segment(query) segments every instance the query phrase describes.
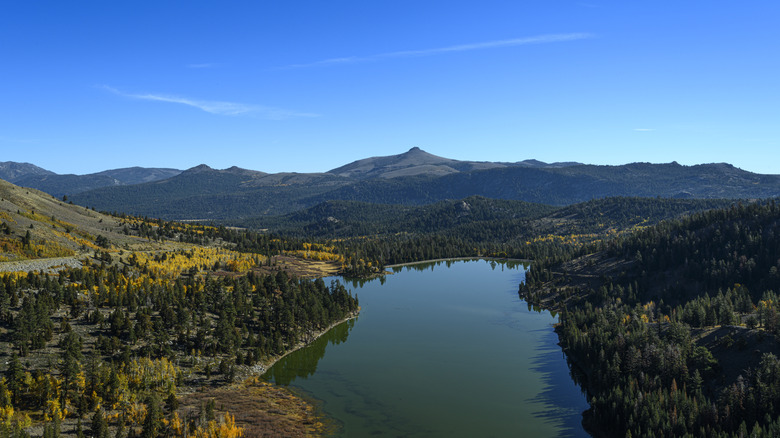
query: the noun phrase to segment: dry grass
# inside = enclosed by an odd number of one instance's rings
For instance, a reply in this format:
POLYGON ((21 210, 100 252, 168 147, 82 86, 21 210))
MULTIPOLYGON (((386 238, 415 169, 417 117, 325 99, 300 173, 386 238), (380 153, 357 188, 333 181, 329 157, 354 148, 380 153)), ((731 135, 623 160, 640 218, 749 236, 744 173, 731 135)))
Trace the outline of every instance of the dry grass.
POLYGON ((180 412, 181 418, 193 419, 198 418, 202 407, 210 400, 214 400, 217 414, 228 412, 235 417, 236 424, 244 429, 243 438, 266 437, 309 437, 322 435, 327 427, 314 405, 291 393, 288 389, 272 385, 253 378, 243 383, 191 394, 183 398, 180 412))
POLYGON ((315 278, 338 275, 337 274, 341 268, 340 262, 307 260, 295 257, 282 255, 273 257, 272 266, 262 266, 254 269, 255 272, 266 274, 273 274, 280 270, 284 270, 300 278, 315 278))
MULTIPOLYGON (((138 237, 124 234, 124 222, 119 218, 102 214, 81 206, 73 205, 36 190, 16 186, 0 179, 0 220, 10 228, 10 234, 0 236, 10 242, 20 241, 29 230, 33 243, 44 243, 48 246, 55 247, 74 252, 76 257, 80 257, 99 248, 93 244, 97 236, 106 237, 115 250, 151 250, 168 249, 169 243, 161 244, 138 237)), ((10 250, 12 245, 8 245, 10 252, 3 253, 0 246, 0 257, 4 257, 8 260, 17 260, 23 258, 38 258, 42 256, 17 254, 10 250)))

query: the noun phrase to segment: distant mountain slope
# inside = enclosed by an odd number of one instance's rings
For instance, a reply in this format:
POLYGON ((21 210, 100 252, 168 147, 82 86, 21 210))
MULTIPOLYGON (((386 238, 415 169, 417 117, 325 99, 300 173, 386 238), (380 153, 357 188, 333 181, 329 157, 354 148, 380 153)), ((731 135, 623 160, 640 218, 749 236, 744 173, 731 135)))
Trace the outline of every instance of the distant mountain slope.
POLYGON ((119 181, 123 184, 130 185, 157 181, 173 177, 181 173, 181 170, 168 168, 146 168, 136 167, 108 170, 97 173, 93 175, 104 175, 119 181))
POLYGON ((301 209, 313 205, 302 201, 348 183, 349 180, 328 174, 308 174, 286 173, 270 174, 233 167, 222 170, 213 169, 205 165, 199 165, 169 179, 143 184, 101 188, 72 196, 73 201, 82 205, 93 206, 101 211, 133 213, 144 216, 169 219, 188 219, 207 220, 249 217, 270 214, 281 214, 301 209))
POLYGON ((626 196, 711 199, 716 198, 766 198, 780 195, 780 176, 755 174, 738 169, 726 164, 710 164, 694 166, 682 166, 676 163, 664 164, 635 163, 619 166, 580 165, 555 168, 504 167, 478 171, 454 173, 437 178, 425 177, 365 180, 336 190, 312 200, 312 205, 330 199, 337 199, 394 204, 426 204, 445 199, 459 199, 475 195, 498 199, 511 199, 555 205, 567 205, 592 199, 616 196, 626 196))
POLYGON ((37 175, 41 176, 48 175, 53 175, 55 173, 29 163, 21 163, 8 161, 6 162, 0 162, 0 179, 12 182, 16 181, 18 178, 29 175, 37 175))
POLYGON ((388 204, 420 205, 475 196, 562 206, 595 199, 620 196, 706 199, 728 198, 733 199, 767 198, 780 196, 780 176, 753 174, 723 163, 685 166, 675 163, 661 164, 635 163, 617 166, 573 165, 566 163, 549 164, 531 161, 516 163, 476 163, 451 160, 429 154, 416 147, 404 154, 360 160, 326 173, 307 174, 291 173, 268 174, 239 168, 216 170, 204 165, 198 166, 169 179, 130 186, 116 185, 77 194, 70 198, 75 202, 105 211, 122 212, 166 219, 231 220, 266 215, 281 215, 335 200, 388 204))
POLYGON ((537 160, 533 159, 529 159, 514 163, 521 166, 530 167, 552 168, 556 168, 572 166, 583 164, 576 162, 561 162, 547 163, 537 160))
POLYGON ((120 181, 105 174, 73 175, 75 174, 62 175, 58 174, 42 175, 35 175, 30 174, 19 177, 12 182, 20 186, 33 188, 47 193, 58 198, 69 195, 105 187, 123 185, 120 181))
POLYGON ((476 224, 488 221, 502 221, 538 218, 556 211, 556 207, 519 201, 489 199, 477 196, 455 201, 442 201, 430 205, 418 206, 377 204, 353 201, 328 201, 310 208, 281 216, 255 218, 237 223, 243 226, 254 228, 269 229, 273 232, 331 238, 405 232, 421 233, 442 232, 464 224, 476 224))
POLYGON ((273 233, 324 238, 336 238, 401 233, 441 233, 468 238, 477 227, 483 239, 495 239, 505 242, 515 239, 549 234, 564 235, 592 234, 625 230, 640 225, 645 226, 688 214, 716 208, 725 208, 735 204, 733 200, 714 199, 710 200, 621 197, 592 200, 564 207, 558 207, 521 201, 489 199, 478 195, 458 200, 443 201, 423 206, 376 204, 353 201, 328 201, 306 209, 280 216, 254 218, 234 223, 244 227, 266 229, 273 233))
POLYGON ((461 172, 465 172, 517 165, 509 163, 461 161, 436 156, 426 152, 417 147, 413 147, 405 153, 397 155, 365 158, 327 172, 344 177, 364 179, 377 178, 393 178, 413 176, 439 176, 461 172))
POLYGON ((79 193, 104 187, 138 184, 166 179, 179 174, 181 170, 165 168, 149 168, 135 167, 109 170, 85 175, 65 174, 58 174, 28 163, 0 162, 0 178, 20 186, 35 188, 57 197, 79 193))

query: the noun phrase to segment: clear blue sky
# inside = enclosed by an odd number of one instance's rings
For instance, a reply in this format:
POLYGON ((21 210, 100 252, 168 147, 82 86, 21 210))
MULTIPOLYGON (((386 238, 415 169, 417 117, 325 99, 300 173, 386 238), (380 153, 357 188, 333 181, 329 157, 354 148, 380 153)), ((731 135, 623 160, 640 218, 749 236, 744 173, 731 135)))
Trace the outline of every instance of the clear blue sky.
POLYGON ((562 0, 514 1, 336 1, 56 1, 6 1, 0 4, 0 161, 27 161, 59 173, 85 173, 130 166, 187 168, 203 163, 215 168, 238 166, 261 171, 326 171, 360 158, 402 153, 415 145, 433 154, 462 160, 499 161, 539 160, 613 164, 641 161, 689 164, 727 162, 754 172, 780 174, 780 4, 777 0, 733 1, 566 1, 562 0))

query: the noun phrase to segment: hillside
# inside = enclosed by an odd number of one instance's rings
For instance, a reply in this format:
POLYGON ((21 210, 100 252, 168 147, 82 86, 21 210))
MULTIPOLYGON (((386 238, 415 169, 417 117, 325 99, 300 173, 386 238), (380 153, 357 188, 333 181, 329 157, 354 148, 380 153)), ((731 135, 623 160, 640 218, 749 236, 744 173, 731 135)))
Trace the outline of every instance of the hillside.
POLYGON ((125 225, 121 219, 101 214, 86 208, 64 202, 37 190, 19 187, 0 179, 0 217, 2 221, 0 236, 0 261, 9 261, 47 257, 58 257, 75 256, 91 252, 110 242, 119 247, 132 248, 154 246, 145 239, 128 235, 124 231, 125 225))
POLYGON ((129 186, 107 187, 71 196, 74 202, 101 210, 168 219, 213 220, 246 217, 267 214, 282 214, 312 205, 306 202, 306 198, 321 194, 347 183, 344 179, 328 174, 304 174, 288 173, 270 174, 233 167, 228 169, 220 170, 201 165, 165 180, 129 186))
POLYGON ((611 230, 615 232, 654 224, 663 220, 714 208, 722 208, 734 204, 732 200, 714 200, 639 198, 606 198, 560 207, 509 200, 488 199, 478 195, 459 200, 443 201, 421 206, 393 204, 375 204, 353 201, 328 201, 300 211, 279 216, 266 216, 231 222, 236 225, 287 235, 327 238, 385 235, 397 233, 454 234, 466 239, 477 233, 484 234, 482 240, 498 240, 506 242, 543 235, 603 234, 611 230))
POLYGON ((538 218, 556 210, 555 207, 518 201, 494 200, 475 196, 456 201, 441 201, 430 205, 418 206, 375 204, 353 201, 328 201, 300 211, 280 216, 255 218, 242 221, 236 223, 246 227, 268 229, 276 233, 332 238, 399 233, 445 233, 460 225, 538 218))
POLYGON ((573 162, 554 163, 550 164, 535 160, 525 160, 517 163, 461 161, 437 156, 424 151, 418 147, 413 147, 407 152, 397 155, 378 157, 373 157, 359 160, 332 170, 328 172, 339 176, 358 179, 395 178, 414 176, 425 176, 436 177, 456 173, 510 167, 551 168, 559 168, 581 164, 573 162))
POLYGON ((547 164, 529 161, 516 163, 481 163, 457 161, 431 155, 417 148, 403 154, 360 160, 325 173, 309 174, 288 173, 268 174, 236 168, 217 170, 202 165, 165 180, 137 185, 105 187, 71 196, 74 202, 104 211, 113 211, 169 219, 234 220, 266 215, 282 215, 334 200, 387 204, 422 205, 474 196, 562 206, 607 197, 651 197, 703 199, 756 199, 780 196, 780 176, 753 174, 726 164, 710 164, 683 166, 676 163, 662 164, 636 163, 619 166, 601 166, 560 163, 547 164))
POLYGON ((7 161, 9 162, 0 162, 0 179, 12 182, 23 176, 36 175, 38 176, 51 175, 55 173, 29 163, 22 163, 7 161))
POLYGON ((610 241, 617 237, 670 218, 679 218, 697 212, 734 205, 733 200, 689 200, 654 198, 609 198, 590 201, 563 208, 513 201, 469 197, 461 200, 441 202, 425 206, 370 204, 348 201, 332 201, 298 212, 276 217, 259 217, 239 224, 290 237, 324 240, 334 247, 336 252, 355 255, 345 263, 345 273, 354 276, 374 275, 370 268, 416 261, 454 257, 490 257, 541 260, 557 260, 575 253, 592 244, 610 241))
POLYGON ((166 179, 172 177, 181 173, 181 170, 168 168, 145 168, 136 166, 134 167, 108 170, 96 173, 95 175, 104 175, 115 179, 123 184, 128 185, 138 184, 166 179))
POLYGON ((365 158, 327 172, 344 177, 361 179, 384 178, 395 178, 413 176, 441 176, 453 173, 473 171, 507 166, 508 164, 502 163, 461 161, 440 157, 426 152, 417 147, 413 147, 405 153, 392 156, 365 158))
POLYGON ((28 163, 0 162, 0 178, 20 186, 34 188, 60 198, 66 195, 70 195, 104 187, 138 184, 166 179, 179 174, 181 170, 165 168, 148 168, 136 167, 107 170, 101 172, 83 175, 66 174, 64 175, 58 174, 28 163))
POLYGON ((584 424, 604 436, 682 436, 688 433, 700 436, 740 436, 750 423, 754 436, 774 436, 780 426, 777 400, 780 396, 780 349, 776 338, 780 335, 780 315, 776 307, 780 285, 780 210, 775 202, 740 204, 724 209, 716 209, 642 228, 601 245, 592 246, 569 257, 534 264, 527 277, 528 287, 521 287, 521 295, 534 305, 562 311, 561 323, 557 328, 561 345, 574 366, 574 373, 592 398, 584 424))
MULTIPOLYGON (((306 408, 291 411, 247 400, 288 398, 254 382, 225 394, 213 389, 263 369, 277 357, 332 324, 355 314, 358 304, 342 286, 293 278, 286 272, 300 263, 323 264, 354 275, 375 275, 387 264, 444 257, 486 256, 536 259, 522 294, 530 303, 561 310, 560 340, 585 386, 594 397, 587 424, 611 436, 642 435, 642 425, 676 436, 695 430, 701 435, 736 429, 725 417, 710 422, 707 409, 736 412, 735 418, 760 421, 753 412, 774 414, 757 382, 780 367, 769 353, 780 354, 774 339, 780 329, 780 317, 771 303, 777 302, 778 210, 774 203, 705 199, 609 197, 560 207, 475 196, 423 205, 371 204, 354 201, 330 201, 276 218, 257 217, 247 224, 285 233, 286 237, 237 229, 104 215, 33 190, 0 183, 3 247, 4 266, 54 257, 57 265, 0 275, 0 359, 28 372, 31 378, 11 377, 0 391, 15 410, 9 424, 33 424, 32 428, 65 428, 54 420, 59 415, 69 431, 75 431, 78 415, 99 425, 103 414, 113 432, 123 426, 139 434, 148 423, 135 407, 150 409, 165 402, 166 427, 209 427, 201 403, 212 395, 220 400, 220 413, 249 409, 268 414, 261 423, 275 431, 285 426, 270 422, 275 412, 306 419, 291 423, 317 434, 318 419, 306 408), (739 374, 755 394, 742 407, 733 404, 739 374), (54 404, 43 380, 63 389, 54 404), (642 419, 629 420, 635 406, 641 406, 642 419), (73 379, 75 368, 84 371, 84 380, 73 379), (674 419, 672 412, 685 412, 685 422, 674 419), (76 266, 61 262, 62 258, 79 261, 76 266), (300 237, 317 236, 318 244, 300 237)), ((158 186, 158 203, 165 195, 184 193, 178 202, 217 199, 227 188, 240 187, 250 194, 264 189, 270 200, 281 186, 293 191, 319 180, 313 191, 343 184, 348 178, 327 174, 267 174, 239 168, 217 170, 201 165, 166 180, 127 187, 158 186)), ((492 169, 504 171, 569 172, 584 180, 601 175, 602 169, 569 167, 492 169)), ((639 164, 611 174, 613 182, 645 177, 652 165, 639 164)), ((729 166, 712 165, 699 170, 709 172, 719 169, 737 182, 751 181, 751 176, 729 166)), ((679 180, 689 169, 671 163, 669 180, 679 180)), ((383 178, 356 184, 381 181, 398 184, 404 178, 383 178)), ((230 417, 224 416, 221 425, 230 428, 230 417)))
POLYGON ((53 198, 49 195, 0 180, 0 361, 6 365, 0 384, 0 430, 7 436, 108 436, 184 436, 207 436, 207 429, 237 434, 242 428, 247 435, 309 436, 323 432, 321 419, 312 406, 286 390, 260 382, 257 377, 279 357, 313 339, 336 323, 356 316, 359 303, 341 284, 305 279, 296 274, 319 277, 334 274, 346 258, 321 245, 230 229, 106 215, 53 198))

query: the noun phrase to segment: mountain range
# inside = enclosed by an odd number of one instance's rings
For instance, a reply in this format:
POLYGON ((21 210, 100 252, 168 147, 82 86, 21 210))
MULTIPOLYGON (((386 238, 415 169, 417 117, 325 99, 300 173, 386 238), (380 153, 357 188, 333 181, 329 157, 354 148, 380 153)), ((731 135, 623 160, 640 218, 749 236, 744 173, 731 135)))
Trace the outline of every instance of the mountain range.
POLYGON ((57 197, 79 193, 103 187, 130 185, 156 181, 169 178, 181 174, 182 170, 162 168, 150 168, 134 167, 109 170, 85 175, 65 174, 58 174, 29 163, 0 162, 0 178, 16 185, 38 189, 57 197))
POLYGON ((462 161, 436 156, 415 147, 402 154, 362 159, 326 172, 318 173, 268 173, 234 167, 220 170, 201 165, 186 170, 147 168, 116 169, 87 175, 59 175, 30 164, 8 162, 0 163, 0 177, 18 185, 36 188, 58 197, 66 195, 75 203, 99 210, 170 219, 211 220, 236 220, 295 212, 327 201, 338 200, 388 204, 421 205, 473 196, 522 201, 561 206, 605 197, 624 196, 707 199, 723 198, 736 199, 780 197, 780 175, 765 175, 748 172, 724 163, 683 166, 675 162, 663 164, 635 163, 617 166, 588 165, 571 162, 549 164, 534 160, 510 163, 462 161))

